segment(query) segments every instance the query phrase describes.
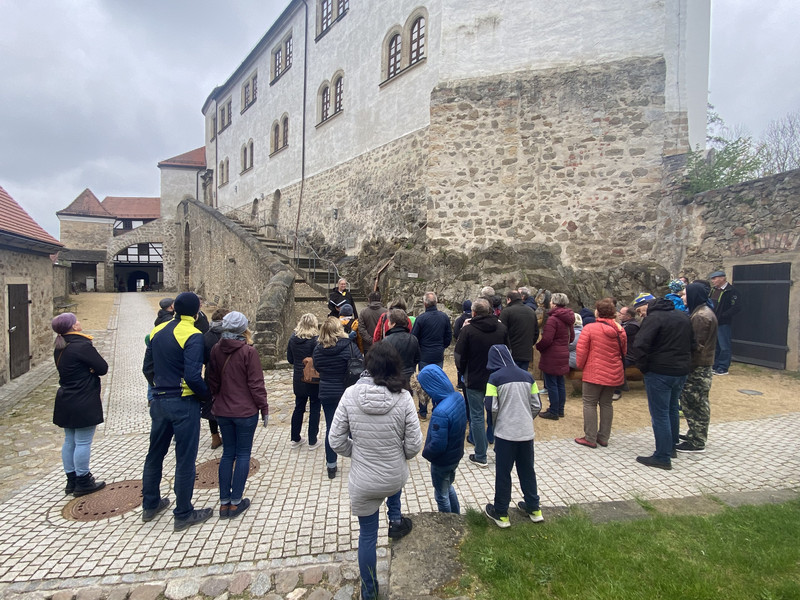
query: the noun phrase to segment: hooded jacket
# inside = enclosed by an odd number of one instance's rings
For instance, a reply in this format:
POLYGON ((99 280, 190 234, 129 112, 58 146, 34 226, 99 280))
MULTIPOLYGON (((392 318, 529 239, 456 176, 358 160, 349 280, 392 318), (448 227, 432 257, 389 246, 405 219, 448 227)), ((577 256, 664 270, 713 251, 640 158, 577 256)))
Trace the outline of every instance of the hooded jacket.
POLYGON ((542 332, 542 339, 535 345, 541 354, 539 368, 549 375, 566 375, 569 371, 569 343, 573 341, 574 337, 573 327, 575 319, 573 311, 566 307, 556 306, 550 310, 542 332))
POLYGON ((692 283, 687 286, 687 305, 691 312, 690 318, 696 342, 696 346, 692 354, 691 368, 712 366, 714 362, 718 325, 717 318, 713 311, 708 304, 708 291, 701 283, 692 283))
POLYGON ((359 335, 362 341, 362 346, 365 352, 370 348, 373 342, 373 335, 379 319, 381 315, 387 312, 387 308, 382 305, 380 301, 372 301, 363 309, 359 318, 359 335))
POLYGON ((415 372, 421 357, 419 343, 417 338, 409 333, 406 324, 399 324, 387 331, 383 341, 393 346, 399 353, 403 361, 403 373, 409 377, 415 372))
POLYGON ((419 340, 420 354, 420 360, 425 363, 439 363, 443 361, 445 348, 449 347, 452 340, 452 331, 449 317, 443 312, 439 310, 436 305, 426 307, 424 312, 417 317, 410 332, 419 340))
POLYGON ((533 356, 533 346, 537 341, 539 332, 538 327, 538 320, 535 312, 533 311, 520 300, 514 300, 503 309, 500 315, 500 320, 507 326, 509 339, 509 348, 514 359, 521 362, 531 361, 533 356))
POLYGON ((220 340, 223 332, 222 325, 222 321, 211 321, 208 331, 203 334, 204 344, 204 364, 207 365, 210 359, 212 349, 220 340))
POLYGON ((595 322, 583 327, 576 349, 576 362, 577 368, 583 370, 582 380, 588 383, 605 386, 621 386, 624 382, 624 357, 627 352, 627 336, 624 330, 614 319, 606 318, 598 318, 595 322))
POLYGON ((351 357, 361 357, 362 355, 355 342, 347 338, 340 338, 335 345, 329 348, 325 348, 318 342, 312 354, 315 368, 320 373, 319 398, 321 403, 338 403, 345 389, 345 382, 348 369, 348 362, 351 357))
POLYGON ((641 325, 635 341, 634 352, 636 359, 636 366, 645 374, 649 372, 671 376, 686 376, 691 370, 691 355, 695 344, 692 326, 688 315, 681 311, 675 310, 673 302, 665 298, 658 298, 650 303, 647 314, 641 325))
POLYGON ((293 332, 287 344, 287 361, 293 365, 293 381, 302 383, 304 367, 303 359, 311 357, 318 342, 318 337, 314 336, 311 338, 300 338, 293 332))
POLYGON ((56 394, 53 417, 53 424, 63 428, 81 428, 94 426, 103 422, 100 376, 107 374, 108 365, 93 346, 92 337, 79 332, 71 332, 63 335, 67 345, 63 350, 54 350, 54 358, 59 375, 59 388, 56 394))
POLYGON ((210 396, 202 375, 204 352, 204 342, 202 333, 195 327, 194 317, 184 315, 156 327, 151 331, 149 343, 145 353, 143 372, 148 381, 153 387, 153 398, 165 397, 196 396, 199 401, 207 400, 210 396))
POLYGON ((530 373, 516 366, 508 348, 503 345, 493 345, 489 351, 487 367, 492 371, 486 389, 486 397, 491 400, 495 437, 509 441, 528 441, 534 439, 533 419, 539 414, 541 407, 538 387, 530 373))
POLYGON ((385 499, 402 489, 409 476, 407 461, 414 457, 422 447, 422 435, 412 397, 408 391, 392 392, 387 387, 376 385, 371 377, 364 375, 356 384, 346 389, 336 410, 329 433, 329 444, 337 454, 351 458, 348 484, 352 514, 358 516, 370 516, 378 510, 385 499))
POLYGON ((454 389, 452 383, 442 369, 436 365, 428 365, 419 372, 418 381, 423 390, 431 397, 433 406, 422 456, 433 464, 442 467, 457 466, 463 455, 467 418, 464 397, 454 389))
POLYGON ((212 415, 219 417, 240 418, 249 417, 260 412, 263 416, 269 412, 263 374, 258 353, 255 348, 246 344, 243 340, 222 338, 213 348, 207 371, 208 386, 214 397, 212 415))
POLYGON ((718 325, 730 325, 734 316, 741 311, 741 305, 738 301, 738 291, 729 283, 721 290, 716 290, 712 291, 712 295, 720 294, 714 304, 714 312, 717 317, 718 325))
POLYGON ((157 326, 162 323, 168 322, 174 318, 174 312, 164 309, 160 309, 158 312, 157 317, 154 322, 154 326, 157 326))
POLYGON ((494 314, 474 316, 461 331, 454 352, 454 358, 457 369, 463 376, 466 388, 484 392, 490 373, 486 366, 489 350, 492 345, 499 344, 507 345, 508 341, 507 327, 496 318, 494 314))

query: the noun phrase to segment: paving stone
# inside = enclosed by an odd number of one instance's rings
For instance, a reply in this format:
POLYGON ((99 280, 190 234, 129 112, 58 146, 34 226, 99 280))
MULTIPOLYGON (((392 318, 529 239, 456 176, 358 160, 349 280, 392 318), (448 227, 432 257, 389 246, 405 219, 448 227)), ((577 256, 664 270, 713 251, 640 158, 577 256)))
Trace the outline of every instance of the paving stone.
POLYGON ((89 588, 83 588, 79 590, 76 594, 75 600, 102 600, 104 597, 104 591, 100 588, 94 587, 89 588))
POLYGON ((340 588, 334 596, 334 600, 352 600, 353 595, 355 590, 354 586, 350 584, 346 584, 340 588))
POLYGON ((156 600, 165 589, 165 585, 161 584, 144 584, 136 587, 132 589, 128 600, 156 600))
POLYGON ((214 577, 206 578, 201 584, 199 588, 199 592, 205 595, 215 597, 221 594, 228 588, 229 582, 229 578, 214 577))
POLYGON ((333 598, 333 594, 329 591, 323 588, 315 588, 308 596, 308 600, 330 600, 333 598))
POLYGON ((222 594, 216 597, 214 600, 228 600, 229 598, 229 591, 228 593, 227 591, 222 594))
POLYGON ((297 588, 291 592, 286 595, 286 600, 298 600, 306 594, 307 590, 304 588, 297 588))
POLYGON ((235 595, 243 593, 251 583, 252 579, 252 574, 244 572, 236 574, 228 587, 229 592, 235 595))
POLYGON ((287 569, 277 573, 275 577, 275 591, 279 594, 285 594, 294 590, 297 586, 299 579, 299 573, 294 569, 287 569))
POLYGON ((169 600, 182 600, 197 594, 199 591, 199 580, 192 578, 188 579, 184 579, 172 580, 168 582, 164 594, 169 600))
POLYGON ((271 588, 271 576, 269 571, 263 571, 258 573, 257 573, 250 587, 250 592, 252 596, 264 596, 271 588))
POLYGON ((328 582, 330 584, 333 586, 338 586, 342 580, 341 569, 339 565, 331 565, 324 567, 324 572, 328 582))
POLYGON ((57 592, 52 595, 52 600, 73 600, 75 597, 75 592, 72 590, 63 590, 57 592))
POLYGON ((117 587, 111 590, 106 596, 106 600, 127 600, 130 590, 126 585, 121 587, 117 587))
POLYGON ((302 575, 303 579, 303 583, 306 585, 315 585, 321 582, 323 577, 323 568, 320 566, 316 566, 304 570, 302 575))

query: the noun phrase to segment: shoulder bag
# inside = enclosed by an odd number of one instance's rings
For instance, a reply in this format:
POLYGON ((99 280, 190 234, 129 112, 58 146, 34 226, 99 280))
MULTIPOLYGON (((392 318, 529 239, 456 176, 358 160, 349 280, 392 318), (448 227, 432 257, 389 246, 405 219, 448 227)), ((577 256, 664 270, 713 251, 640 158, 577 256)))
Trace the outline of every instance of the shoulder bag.
POLYGON ((309 384, 314 384, 318 385, 320 382, 320 376, 318 371, 314 368, 313 358, 310 356, 303 359, 303 364, 304 366, 303 371, 302 382, 309 384))
POLYGON ((354 343, 349 341, 350 357, 347 363, 347 371, 345 377, 345 388, 354 385, 359 379, 365 368, 363 357, 357 356, 354 352, 354 343))

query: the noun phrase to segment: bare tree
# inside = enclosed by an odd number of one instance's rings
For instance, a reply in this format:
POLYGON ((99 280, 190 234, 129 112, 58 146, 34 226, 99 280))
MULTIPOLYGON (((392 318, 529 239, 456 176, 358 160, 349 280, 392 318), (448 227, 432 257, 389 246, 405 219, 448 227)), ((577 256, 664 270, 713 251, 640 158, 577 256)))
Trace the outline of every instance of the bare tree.
POLYGON ((760 175, 764 176, 800 168, 800 112, 791 112, 784 116, 770 122, 761 142, 763 160, 760 175))

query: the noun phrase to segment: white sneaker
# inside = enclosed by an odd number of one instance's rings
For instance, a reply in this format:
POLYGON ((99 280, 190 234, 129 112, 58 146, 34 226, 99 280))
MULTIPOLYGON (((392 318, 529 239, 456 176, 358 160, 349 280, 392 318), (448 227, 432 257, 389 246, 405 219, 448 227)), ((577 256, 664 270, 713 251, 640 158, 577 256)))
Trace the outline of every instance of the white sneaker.
POLYGON ((318 439, 318 441, 314 444, 309 444, 308 448, 309 452, 317 449, 324 445, 324 439, 318 439))
POLYGON ((294 449, 298 448, 304 444, 305 444, 305 439, 302 438, 298 441, 291 441, 291 448, 294 449))

